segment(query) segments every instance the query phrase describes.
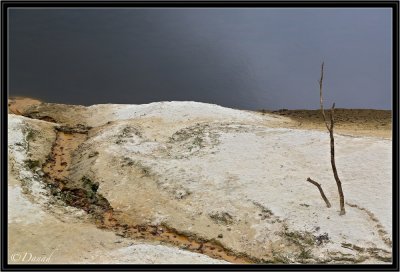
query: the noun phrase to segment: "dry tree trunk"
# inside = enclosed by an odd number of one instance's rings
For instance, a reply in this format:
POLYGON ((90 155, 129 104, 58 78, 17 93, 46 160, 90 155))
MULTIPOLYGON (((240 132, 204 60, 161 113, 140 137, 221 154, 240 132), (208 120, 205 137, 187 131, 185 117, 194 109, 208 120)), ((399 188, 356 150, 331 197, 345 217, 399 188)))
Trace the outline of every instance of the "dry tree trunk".
POLYGON ((334 102, 331 109, 330 120, 330 127, 326 118, 323 106, 323 98, 322 93, 323 85, 324 67, 324 63, 322 63, 321 68, 321 77, 319 81, 320 89, 320 106, 324 121, 330 135, 330 146, 331 160, 331 164, 335 180, 337 184, 340 200, 340 215, 344 215, 345 213, 344 200, 344 196, 340 179, 339 179, 336 167, 335 159, 334 138, 333 132, 334 124, 334 114, 335 104, 334 102))

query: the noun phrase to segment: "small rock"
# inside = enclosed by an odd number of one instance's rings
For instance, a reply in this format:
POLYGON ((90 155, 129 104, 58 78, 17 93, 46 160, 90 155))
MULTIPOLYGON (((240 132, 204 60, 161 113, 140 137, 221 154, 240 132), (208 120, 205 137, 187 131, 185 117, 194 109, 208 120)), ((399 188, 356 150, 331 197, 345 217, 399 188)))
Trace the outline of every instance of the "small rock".
POLYGON ((329 237, 328 233, 325 233, 318 236, 315 236, 317 243, 318 246, 323 244, 324 243, 329 241, 330 240, 329 237))
POLYGON ((223 236, 224 235, 220 234, 219 233, 218 238, 223 238, 223 236))
POLYGON ((174 197, 177 199, 183 199, 191 194, 190 193, 190 192, 186 190, 183 189, 179 189, 174 192, 174 197))
POLYGON ((223 224, 228 225, 233 223, 234 221, 234 219, 232 215, 225 211, 215 211, 211 213, 210 212, 209 216, 215 223, 219 224, 223 224))

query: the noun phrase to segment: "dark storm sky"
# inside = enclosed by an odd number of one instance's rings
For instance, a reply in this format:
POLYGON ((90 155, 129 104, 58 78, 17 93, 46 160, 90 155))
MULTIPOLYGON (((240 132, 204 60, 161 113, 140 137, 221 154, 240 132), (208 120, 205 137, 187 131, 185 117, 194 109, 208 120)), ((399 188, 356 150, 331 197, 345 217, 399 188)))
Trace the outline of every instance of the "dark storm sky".
POLYGON ((156 101, 187 100, 214 103, 230 107, 249 109, 307 108, 312 109, 319 107, 319 91, 317 81, 319 77, 321 60, 325 60, 325 99, 327 108, 334 100, 339 108, 368 108, 391 109, 392 66, 391 10, 366 8, 360 9, 260 9, 191 9, 176 9, 11 9, 9 15, 9 96, 31 96, 50 102, 77 104, 119 103, 138 104, 156 101))

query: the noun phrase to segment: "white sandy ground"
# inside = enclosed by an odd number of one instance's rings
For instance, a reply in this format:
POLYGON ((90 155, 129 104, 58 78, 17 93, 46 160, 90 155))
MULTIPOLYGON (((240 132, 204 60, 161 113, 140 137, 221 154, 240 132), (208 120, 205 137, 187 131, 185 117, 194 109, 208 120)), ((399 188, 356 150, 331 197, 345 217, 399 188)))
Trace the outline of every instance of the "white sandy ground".
POLYGON ((24 161, 29 158, 45 160, 36 155, 44 152, 48 155, 54 135, 53 124, 10 114, 8 123, 9 149, 8 207, 9 263, 62 263, 66 264, 83 263, 153 264, 158 263, 172 264, 174 263, 189 264, 193 263, 222 264, 227 262, 213 259, 207 256, 186 251, 167 246, 147 243, 145 244, 129 239, 122 238, 109 231, 99 229, 89 222, 87 215, 82 211, 71 207, 67 207, 62 203, 50 198, 39 175, 26 168, 24 161), (29 153, 26 142, 26 127, 37 132, 36 141, 40 143, 41 137, 47 137, 47 143, 43 142, 29 153), (36 156, 30 155, 32 151, 36 156), (39 126, 42 130, 36 130, 39 126))
MULTIPOLYGON (((334 256, 358 259, 361 255, 368 258, 363 262, 380 263, 367 253, 368 249, 392 251, 387 242, 392 236, 392 180, 391 141, 370 137, 336 136, 336 160, 347 203, 345 216, 339 216, 337 190, 330 166, 329 135, 324 132, 277 128, 276 122, 284 122, 284 118, 229 109, 214 105, 192 102, 162 102, 143 105, 99 105, 83 108, 85 119, 73 119, 70 123, 84 123, 96 127, 91 131, 89 140, 80 147, 74 156, 73 179, 80 179, 83 175, 100 182, 99 191, 126 220, 138 223, 162 223, 207 239, 216 239, 229 248, 259 258, 267 258, 277 254, 291 262, 299 262, 298 250, 289 243, 283 232, 309 233, 316 236, 328 233, 329 242, 310 248, 311 262, 328 261, 334 256), (321 184, 332 205, 330 209, 326 207, 316 187, 305 180, 308 176, 321 184), (351 244, 363 249, 363 253, 346 247, 342 244, 351 244), (98 155, 89 159, 88 155, 96 151, 98 155), (222 217, 228 220, 215 220, 222 217), (216 237, 223 233, 223 238, 216 237)), ((41 217, 49 217, 61 224, 74 225, 79 239, 86 237, 86 232, 79 229, 90 228, 94 241, 113 244, 114 234, 89 226, 84 216, 77 211, 68 213, 75 218, 73 222, 61 222, 63 212, 49 212, 66 208, 60 204, 43 207, 39 201, 29 203, 20 192, 19 181, 28 175, 21 164, 27 154, 21 147, 14 144, 24 142, 23 127, 32 123, 43 127, 39 134, 52 135, 50 123, 9 115, 9 156, 16 166, 15 182, 9 183, 9 193, 15 194, 9 205, 9 231, 20 230, 11 245, 22 245, 18 237, 26 235, 21 226, 21 217, 35 229, 48 222, 41 217), (32 209, 41 210, 32 215, 32 209), (26 207, 12 210, 19 205, 26 207)), ((103 262, 102 256, 107 256, 105 262, 126 263, 144 262, 148 263, 179 262, 215 262, 212 258, 159 245, 131 245, 127 243, 104 249, 98 247, 90 253, 84 251, 97 242, 89 242, 81 249, 72 249, 75 242, 68 237, 70 247, 70 262, 103 262)), ((42 144, 42 153, 47 154, 49 146, 42 144)), ((59 237, 61 245, 65 239, 59 237)))

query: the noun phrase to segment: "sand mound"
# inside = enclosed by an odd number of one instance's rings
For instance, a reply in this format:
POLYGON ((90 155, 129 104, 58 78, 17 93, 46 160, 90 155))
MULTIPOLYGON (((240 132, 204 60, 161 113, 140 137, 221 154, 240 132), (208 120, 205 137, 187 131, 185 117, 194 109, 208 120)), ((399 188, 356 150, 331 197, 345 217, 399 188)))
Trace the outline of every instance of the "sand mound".
MULTIPOLYGON (((55 126, 89 126, 82 142, 71 154, 65 173, 75 187, 87 180, 96 185, 95 193, 105 198, 113 209, 112 228, 124 231, 125 239, 132 240, 131 226, 165 228, 174 233, 156 233, 144 238, 180 244, 167 235, 188 239, 183 248, 232 261, 229 256, 246 256, 247 260, 255 262, 322 263, 391 262, 392 217, 391 202, 392 171, 391 166, 391 141, 374 137, 336 136, 337 152, 337 165, 345 193, 347 214, 339 217, 337 191, 330 167, 329 138, 326 132, 278 127, 291 122, 288 118, 269 114, 261 114, 223 108, 219 106, 192 102, 161 102, 144 105, 99 105, 88 107, 47 104, 36 105, 29 115, 39 119, 46 116, 55 120, 57 124, 10 115, 9 131, 15 140, 8 145, 10 149, 19 148, 27 142, 31 145, 39 145, 40 136, 26 139, 25 127, 31 127, 41 135, 50 135, 55 143, 55 126), (327 209, 317 189, 305 180, 309 176, 321 183, 333 207, 327 209), (35 130, 31 124, 48 129, 35 130)), ((106 255, 116 262, 126 261, 126 254, 142 250, 149 251, 148 247, 127 247, 112 248, 106 255)), ((52 154, 53 158, 64 156, 61 151, 52 153, 44 143, 42 154, 52 154)), ((212 260, 192 255, 190 261, 208 262, 212 260)), ((148 262, 163 262, 165 257, 150 257, 148 262)), ((17 181, 22 170, 21 166, 15 168, 17 181)), ((189 260, 181 254, 177 261, 189 260)), ((90 259, 101 263, 98 257, 90 259)), ((14 157, 27 156, 15 153, 14 157)), ((39 224, 38 219, 31 224, 39 224)), ((153 252, 161 252, 158 247, 153 252)))

